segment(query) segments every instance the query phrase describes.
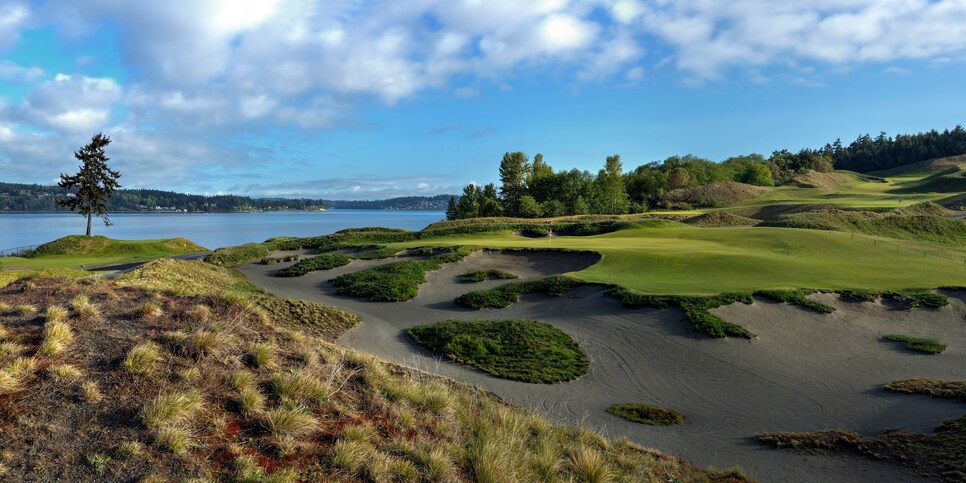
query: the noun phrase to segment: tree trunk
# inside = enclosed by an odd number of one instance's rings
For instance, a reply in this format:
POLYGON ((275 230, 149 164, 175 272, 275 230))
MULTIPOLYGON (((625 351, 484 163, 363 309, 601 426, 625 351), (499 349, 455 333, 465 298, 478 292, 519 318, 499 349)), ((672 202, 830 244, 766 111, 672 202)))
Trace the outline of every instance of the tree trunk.
POLYGON ((86 236, 91 236, 92 218, 92 210, 90 207, 88 210, 86 236))

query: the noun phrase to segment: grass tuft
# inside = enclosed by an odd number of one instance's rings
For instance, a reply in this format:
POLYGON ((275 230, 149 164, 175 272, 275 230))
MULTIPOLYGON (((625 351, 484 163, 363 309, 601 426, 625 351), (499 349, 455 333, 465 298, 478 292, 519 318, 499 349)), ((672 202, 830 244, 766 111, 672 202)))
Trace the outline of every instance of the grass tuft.
POLYGON ((274 361, 274 346, 264 343, 253 343, 249 352, 249 359, 254 367, 261 368, 266 368, 271 366, 274 361))
POLYGON ((143 407, 140 414, 141 419, 148 428, 155 429, 165 426, 183 423, 203 408, 203 401, 200 393, 196 391, 180 393, 175 393, 159 395, 143 407))
POLYGON ((243 415, 249 418, 256 416, 262 413, 266 406, 266 398, 257 388, 251 387, 246 387, 241 390, 239 396, 239 406, 243 415))
POLYGON ((21 304, 14 307, 14 311, 21 316, 26 316, 35 314, 39 310, 35 306, 27 304, 21 304))
POLYGON ((578 482, 595 483, 602 483, 612 480, 612 470, 603 454, 598 450, 582 445, 571 451, 568 461, 570 470, 578 482))
POLYGON ((184 428, 177 426, 167 426, 159 428, 155 434, 155 441, 160 446, 168 449, 177 454, 185 454, 190 448, 192 444, 192 435, 190 431, 184 428))
POLYGON ((152 319, 160 317, 164 313, 160 303, 156 302, 150 302, 145 304, 138 308, 136 312, 140 317, 147 319, 152 319))
POLYGON ((346 471, 351 474, 356 474, 360 472, 366 464, 375 450, 372 445, 366 442, 342 439, 336 442, 333 452, 333 465, 346 471))
POLYGON ((80 386, 80 398, 85 402, 93 404, 97 403, 103 400, 103 396, 96 382, 92 381, 87 381, 80 386))
POLYGON ((44 327, 43 339, 38 352, 43 355, 55 355, 64 351, 69 343, 73 340, 73 334, 69 325, 63 322, 56 321, 52 322, 47 322, 44 327))
POLYGON ((309 412, 303 408, 299 407, 280 407, 264 412, 264 424, 273 436, 278 439, 287 438, 299 438, 307 436, 318 430, 320 425, 318 420, 309 412))
POLYGON ((685 417, 678 412, 657 406, 640 404, 619 404, 610 406, 607 410, 609 413, 632 422, 649 425, 660 426, 676 425, 685 422, 685 417))
POLYGON ((52 379, 56 381, 75 380, 80 378, 84 375, 81 370, 75 366, 67 364, 52 364, 47 369, 47 373, 52 379))
POLYGON ((122 367, 134 374, 142 376, 148 375, 160 358, 160 348, 155 342, 147 342, 138 345, 132 348, 122 363, 122 367))
POLYGON ((308 403, 321 403, 329 401, 331 386, 308 372, 299 371, 285 374, 277 374, 271 378, 270 383, 280 398, 284 401, 288 401, 308 403))
POLYGON ((45 312, 45 320, 48 322, 54 322, 61 321, 67 317, 69 313, 67 309, 63 307, 59 306, 49 306, 45 312))

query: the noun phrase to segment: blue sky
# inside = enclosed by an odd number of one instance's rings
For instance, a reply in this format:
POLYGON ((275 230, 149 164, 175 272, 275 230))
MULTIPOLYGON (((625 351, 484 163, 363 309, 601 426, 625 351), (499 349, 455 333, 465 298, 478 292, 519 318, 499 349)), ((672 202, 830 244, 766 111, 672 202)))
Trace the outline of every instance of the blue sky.
POLYGON ((406 0, 207 0, 152 2, 109 0, 0 1, 0 170, 3 181, 48 183, 77 167, 71 153, 98 131, 113 138, 109 152, 125 187, 146 187, 210 194, 227 192, 257 196, 305 196, 354 199, 457 192, 467 182, 496 182, 498 161, 505 151, 542 152, 553 167, 598 170, 608 154, 621 153, 626 169, 675 154, 694 154, 718 160, 737 154, 820 146, 839 137, 849 141, 862 133, 897 133, 949 128, 964 122, 966 107, 966 3, 961 0, 820 0, 811 2, 679 0, 406 0))

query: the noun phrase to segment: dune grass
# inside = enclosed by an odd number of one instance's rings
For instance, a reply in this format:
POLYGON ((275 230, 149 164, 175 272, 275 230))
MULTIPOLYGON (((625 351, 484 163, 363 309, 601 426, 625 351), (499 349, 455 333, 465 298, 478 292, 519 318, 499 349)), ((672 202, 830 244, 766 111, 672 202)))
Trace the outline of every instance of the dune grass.
POLYGON ((449 321, 411 328, 408 332, 415 342, 451 359, 476 367, 499 377, 526 382, 551 384, 576 379, 587 372, 588 361, 582 350, 572 337, 548 324, 527 320, 507 320, 503 321, 449 321))
POLYGON ((332 284, 337 287, 338 294, 367 298, 372 301, 385 302, 397 302, 412 299, 418 294, 418 286, 426 282, 425 275, 428 271, 438 270, 443 264, 459 261, 471 252, 470 248, 454 247, 441 254, 422 260, 407 260, 369 268, 337 277, 331 280, 332 284))
POLYGON ((946 345, 932 339, 923 338, 895 334, 885 336, 886 341, 901 342, 905 344, 907 349, 914 351, 930 354, 940 354, 946 350, 946 345))
POLYGON ((787 303, 797 305, 808 308, 816 312, 826 314, 835 312, 835 307, 807 298, 807 296, 816 292, 815 290, 805 289, 799 289, 795 290, 759 290, 754 292, 754 295, 768 298, 783 303, 787 303))
POLYGON ((657 426, 661 426, 676 425, 685 422, 685 417, 681 414, 675 411, 657 406, 641 404, 617 404, 609 407, 606 411, 614 415, 630 421, 642 424, 657 426))
POLYGON ((323 254, 302 260, 289 267, 284 268, 276 272, 276 276, 283 277, 295 277, 302 276, 314 271, 321 271, 328 270, 348 264, 351 260, 349 257, 337 254, 323 254))
POLYGON ((950 399, 966 403, 966 381, 929 379, 925 378, 914 378, 894 381, 884 386, 886 390, 903 393, 912 394, 924 394, 940 398, 950 399))
POLYGON ((478 283, 490 279, 514 279, 519 277, 503 270, 493 269, 487 269, 478 271, 464 273, 458 277, 460 282, 467 283, 478 283))

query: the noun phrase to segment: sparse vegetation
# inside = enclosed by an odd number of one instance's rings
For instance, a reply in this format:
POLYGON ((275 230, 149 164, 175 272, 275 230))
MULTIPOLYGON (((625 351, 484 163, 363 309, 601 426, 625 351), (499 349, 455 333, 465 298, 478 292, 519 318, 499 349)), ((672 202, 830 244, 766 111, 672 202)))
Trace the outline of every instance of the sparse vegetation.
POLYGON ((492 269, 487 269, 463 274, 459 276, 459 280, 464 283, 478 283, 490 279, 513 279, 518 278, 516 275, 502 270, 492 269))
POLYGON ((608 412, 614 415, 630 421, 642 424, 658 426, 664 426, 680 424, 685 422, 685 416, 675 411, 657 406, 640 404, 618 404, 612 406, 607 409, 608 412))
POLYGON ((966 381, 946 380, 942 380, 921 378, 894 381, 884 386, 886 390, 903 393, 912 394, 924 394, 936 397, 955 400, 962 402, 966 402, 966 381))
POLYGON ((835 307, 807 298, 807 296, 817 292, 817 291, 806 289, 799 289, 795 290, 757 290, 754 295, 768 298, 783 303, 788 303, 808 308, 816 312, 826 314, 835 312, 835 307))
POLYGON ((302 260, 289 267, 280 270, 276 272, 276 276, 283 277, 295 277, 302 276, 314 271, 332 270, 331 269, 346 265, 352 260, 348 257, 343 255, 333 254, 322 254, 306 259, 302 260))
POLYGON ((439 354, 507 379, 538 383, 555 383, 573 380, 587 372, 588 361, 580 347, 572 337, 548 324, 526 320, 511 320, 507 321, 450 321, 415 327, 407 332, 418 343, 439 354))
POLYGON ((903 335, 892 334, 894 335, 887 335, 884 339, 891 341, 904 343, 909 350, 921 352, 929 354, 940 354, 946 350, 946 346, 933 339, 921 338, 903 335))

